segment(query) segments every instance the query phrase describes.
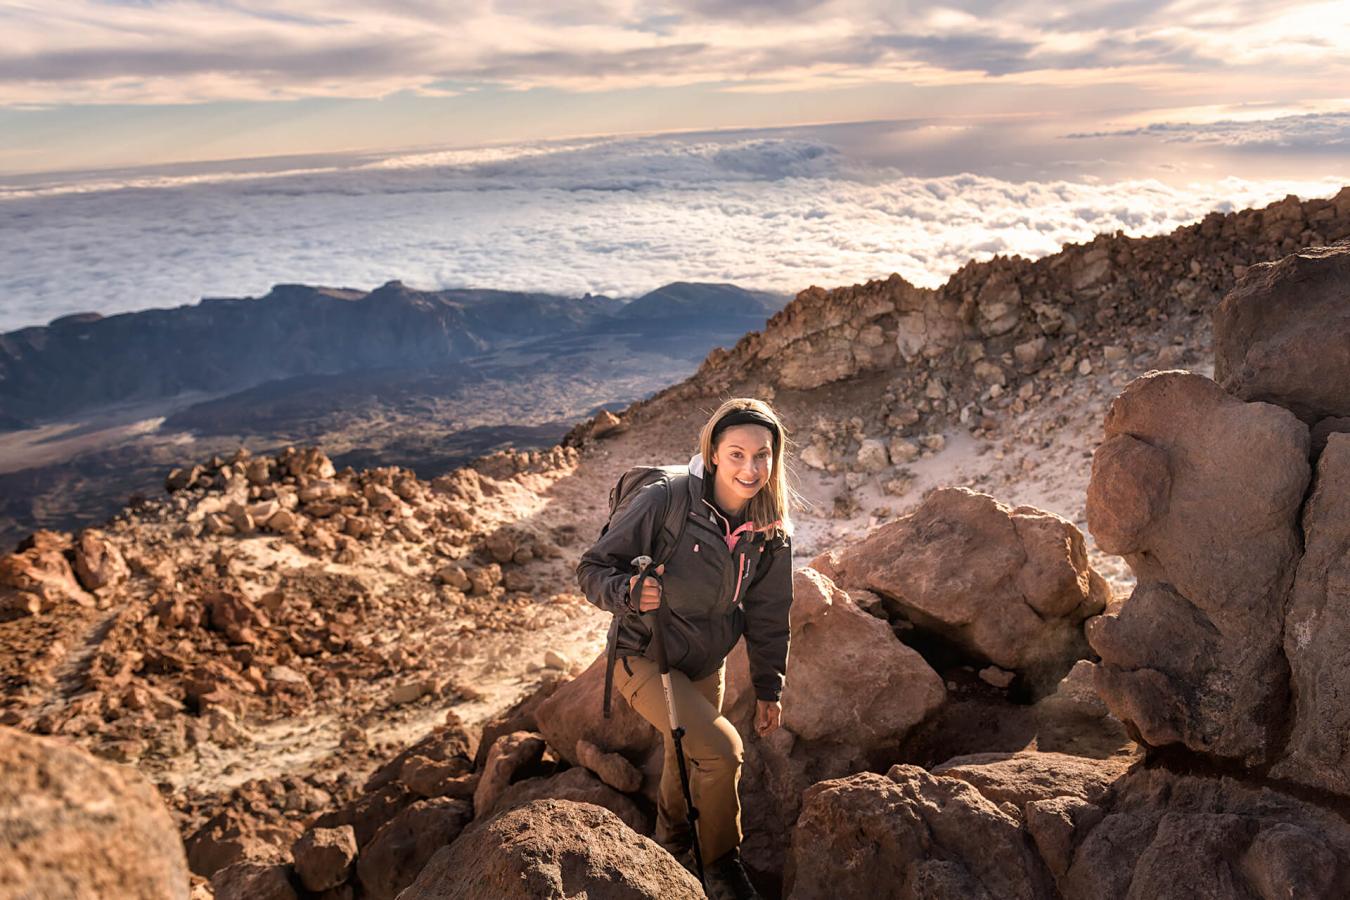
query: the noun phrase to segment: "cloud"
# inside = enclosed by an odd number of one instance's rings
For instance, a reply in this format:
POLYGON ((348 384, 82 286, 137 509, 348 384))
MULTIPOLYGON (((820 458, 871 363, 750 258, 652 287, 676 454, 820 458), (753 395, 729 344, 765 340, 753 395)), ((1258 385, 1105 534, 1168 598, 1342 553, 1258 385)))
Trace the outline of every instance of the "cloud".
POLYGON ((965 262, 998 252, 1037 257, 1100 232, 1163 233, 1216 209, 1261 205, 1287 195, 1330 196, 1340 185, 1331 181, 1220 181, 1176 187, 1149 179, 1016 181, 967 173, 919 177, 852 157, 818 133, 796 128, 797 137, 750 133, 588 140, 343 160, 292 172, 226 171, 34 186, 0 192, 0 297, 0 332, 92 308, 105 314, 195 302, 202 296, 262 295, 275 282, 296 282, 370 288, 395 277, 421 287, 475 287, 633 296, 675 280, 722 281, 792 293, 814 284, 830 287, 898 273, 920 285, 937 286, 965 262))
POLYGON ((1252 151, 1305 152, 1334 152, 1350 150, 1350 112, 1328 112, 1274 117, 1269 119, 1243 120, 1227 119, 1203 123, 1188 122, 1154 123, 1135 128, 1068 134, 1067 138, 1139 137, 1155 139, 1165 143, 1218 145, 1252 151))
POLYGON ((1327 84, 1345 75, 1350 16, 1343 4, 1326 2, 1198 4, 1192 0, 1092 2, 1048 6, 1028 0, 894 4, 853 0, 689 0, 659 4, 630 0, 581 4, 538 0, 468 0, 451 8, 426 0, 335 0, 253 0, 110 4, 89 0, 67 0, 61 4, 0 6, 0 104, 177 103, 329 97, 374 98, 402 91, 435 91, 447 81, 525 89, 547 87, 576 91, 701 84, 762 91, 879 83, 938 83, 1076 72, 1080 81, 1156 80, 1159 72, 1205 74, 1209 88, 1221 88, 1239 72, 1305 85, 1308 73, 1319 72, 1327 84))

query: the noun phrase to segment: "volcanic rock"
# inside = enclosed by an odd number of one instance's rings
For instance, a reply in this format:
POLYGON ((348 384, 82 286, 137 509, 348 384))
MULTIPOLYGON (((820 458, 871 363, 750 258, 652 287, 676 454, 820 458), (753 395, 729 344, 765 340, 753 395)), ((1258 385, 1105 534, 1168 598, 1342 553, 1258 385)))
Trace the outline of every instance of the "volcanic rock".
POLYGON ((702 900, 704 895, 697 879, 650 839, 637 834, 610 812, 592 805, 564 800, 540 800, 506 812, 466 831, 455 843, 439 851, 403 895, 401 900, 531 900, 535 898, 584 896, 592 900, 702 900))

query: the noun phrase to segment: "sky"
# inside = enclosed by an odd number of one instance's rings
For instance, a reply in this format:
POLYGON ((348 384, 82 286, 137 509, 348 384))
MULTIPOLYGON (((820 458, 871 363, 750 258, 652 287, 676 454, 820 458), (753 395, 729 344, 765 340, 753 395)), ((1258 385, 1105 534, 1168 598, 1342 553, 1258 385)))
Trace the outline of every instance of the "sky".
MULTIPOLYGON (((1071 134, 1346 112, 1350 104, 1350 5, 1343 2, 1082 0, 1068 5, 1022 0, 934 3, 849 0, 686 0, 678 2, 527 0, 385 0, 169 0, 21 0, 0 5, 0 173, 14 174, 313 153, 475 146, 566 137, 891 120, 940 121, 955 127, 990 120, 1066 123, 1071 134)), ((1344 118, 1335 125, 1345 151, 1344 118)))
POLYGON ((1103 232, 1162 234, 1208 213, 1263 205, 1287 196, 1330 197, 1350 181, 1350 3, 1210 2, 928 3, 786 0, 635 2, 274 0, 0 2, 0 333, 79 311, 115 313, 196 302, 204 296, 263 296, 272 284, 295 282, 371 289, 392 278, 423 288, 476 287, 635 296, 675 280, 719 281, 792 294, 813 284, 831 288, 895 274, 934 287, 969 260, 1014 253, 1035 258, 1103 232))

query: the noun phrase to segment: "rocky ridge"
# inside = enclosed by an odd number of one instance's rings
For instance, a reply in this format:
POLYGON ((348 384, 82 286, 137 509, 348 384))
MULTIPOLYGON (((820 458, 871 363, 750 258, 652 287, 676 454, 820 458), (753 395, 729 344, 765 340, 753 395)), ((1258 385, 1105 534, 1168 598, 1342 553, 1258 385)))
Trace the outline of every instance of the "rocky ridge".
MULTIPOLYGON (((1014 485, 1036 474, 1024 455, 994 442, 985 422, 970 421, 901 466, 841 442, 803 475, 818 511, 801 516, 802 545, 822 552, 795 575, 794 642, 784 728, 769 739, 746 741, 747 858, 765 891, 799 897, 875 895, 879 870, 898 896, 1278 896, 1336 896, 1345 889, 1344 820, 1323 787, 1294 790, 1279 772, 1226 757, 1148 729, 1149 715, 1191 722, 1250 700, 1214 693, 1231 679, 1187 680, 1226 652, 1201 657, 1201 669, 1178 669, 1163 655, 1155 668, 1191 691, 1175 699, 1108 689, 1111 671, 1134 669, 1098 638, 1130 616, 1141 629, 1119 645, 1144 656, 1169 651, 1146 599, 1169 574, 1152 567, 1153 551, 1134 559, 1137 588, 1108 570, 1109 528, 1089 541, 1066 516, 957 489, 929 491, 924 466, 958 452, 971 431, 984 432, 983 480, 966 475, 969 486, 1014 485), (972 632, 958 592, 926 601, 906 585, 950 581, 944 562, 960 548, 993 541, 991 557, 971 566, 983 578, 1008 570, 1019 587, 998 597, 1006 611, 1059 609, 1079 638, 1057 643, 1053 662, 999 652, 972 632), (908 561, 904 579, 887 570, 887 560, 937 523, 949 536, 908 561), (888 496, 900 509, 858 516, 857 497, 900 479, 888 496), (882 663, 861 683, 841 647, 882 663), (1136 757, 1126 727, 1149 748, 1147 764, 1126 770, 1136 757), (868 839, 845 848, 863 822, 868 839)), ((574 633, 596 619, 574 596, 555 602, 493 583, 492 564, 571 589, 566 564, 534 549, 598 525, 603 489, 627 465, 687 440, 708 410, 667 400, 589 423, 549 454, 499 454, 430 487, 402 472, 331 472, 320 454, 297 452, 258 463, 268 479, 252 482, 246 456, 171 475, 176 491, 94 534, 45 537, 6 562, 7 642, 24 633, 32 643, 6 676, 5 720, 31 731, 43 725, 115 757, 121 750, 100 725, 120 687, 81 672, 102 641, 100 613, 151 608, 147 558, 135 548, 151 534, 172 552, 160 575, 229 578, 262 617, 231 601, 213 601, 215 585, 186 581, 182 640, 247 682, 250 666, 299 666, 329 710, 353 705, 386 739, 353 733, 340 752, 223 790, 219 783, 174 789, 175 764, 158 767, 199 873, 212 872, 218 896, 393 895, 391 885, 410 885, 441 845, 518 813, 526 829, 543 825, 534 800, 600 805, 639 830, 649 827, 656 733, 634 716, 599 719, 598 669, 565 664, 503 712, 467 700, 475 679, 410 686, 419 715, 399 720, 372 697, 452 648, 436 625, 476 623, 459 659, 473 660, 499 616, 501 633, 515 636, 525 609, 576 608, 574 633), (325 636, 307 663, 289 634, 311 611, 290 599, 313 575, 386 567, 350 630, 392 633, 374 662, 325 636), (427 581, 452 561, 469 582, 441 613, 424 594, 427 581), (214 550, 226 550, 224 570, 190 572, 214 550), (252 602, 253 581, 281 594, 273 607, 252 602), (424 731, 448 704, 469 718, 424 731), (367 518, 375 527, 355 538, 347 523, 367 518), (420 542, 403 532, 405 519, 418 523, 420 542)), ((1142 350, 1107 372, 1050 369, 1028 377, 1039 402, 1008 414, 1004 439, 1038 445, 1026 424, 1072 413, 1101 421, 1107 392, 1153 361, 1183 333, 1172 318, 1136 333, 1142 350)), ((853 390, 860 414, 889 388, 895 404, 921 401, 889 372, 864 372, 808 390, 772 389, 791 426, 830 416, 852 441, 865 427, 840 418, 839 392, 853 390)), ((1322 625, 1335 592, 1335 525, 1307 531, 1327 538, 1307 551, 1306 625, 1293 635, 1324 635, 1316 653, 1300 653, 1308 698, 1317 697, 1339 629, 1322 625)), ((1142 510, 1129 538, 1176 541, 1170 499, 1085 479, 1079 483, 1095 528, 1099 509, 1142 510)), ((259 752, 258 723, 311 709, 233 684, 246 749, 259 752)), ((161 714, 169 721, 208 717, 228 704, 191 705, 179 674, 162 678, 137 660, 124 678, 180 700, 161 714)), ((1302 701, 1307 736, 1289 744, 1294 757, 1335 775, 1336 758, 1307 756, 1333 733, 1335 708, 1302 701)), ((745 734, 752 706, 742 652, 731 659, 725 710, 745 734)), ((1212 620, 1225 640, 1257 635, 1260 620, 1235 607, 1236 619, 1212 620)), ((1211 615, 1205 587, 1179 596, 1199 626, 1211 615)), ((1335 410, 1319 418, 1327 459, 1340 453, 1335 410)), ((572 852, 592 865, 622 852, 607 841, 572 852)), ((1156 385, 1203 375, 1144 376, 1126 394, 1156 385)), ((1338 503, 1330 492, 1302 516, 1320 521, 1338 503)), ((154 773, 162 750, 150 739, 139 766, 154 773)), ((191 756, 197 769, 217 740, 208 732, 191 756)), ((108 654, 122 661, 148 649, 149 639, 108 654)), ((1227 416, 1234 445, 1242 443, 1244 418, 1227 416)), ((594 633, 571 656, 583 663, 595 650, 594 633)), ((1222 717, 1193 733, 1229 734, 1222 717)), ((1039 648, 1044 634, 1031 629, 1016 640, 1039 648)), ((322 585, 309 605, 346 591, 322 585)), ((1189 538, 1212 548, 1214 526, 1189 538)), ((550 848, 526 854, 546 869, 550 848)), ((317 618, 341 622, 322 604, 317 618)))

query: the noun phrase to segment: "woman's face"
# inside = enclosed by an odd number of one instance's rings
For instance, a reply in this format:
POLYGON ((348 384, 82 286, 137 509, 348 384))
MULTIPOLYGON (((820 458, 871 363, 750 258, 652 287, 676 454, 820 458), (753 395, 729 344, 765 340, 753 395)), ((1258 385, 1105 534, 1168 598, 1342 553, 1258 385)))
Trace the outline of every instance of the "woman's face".
POLYGON ((712 463, 715 467, 715 484, 718 495, 744 502, 749 500, 767 483, 773 464, 771 431, 765 426, 750 424, 730 426, 719 435, 719 442, 713 453, 712 463))

